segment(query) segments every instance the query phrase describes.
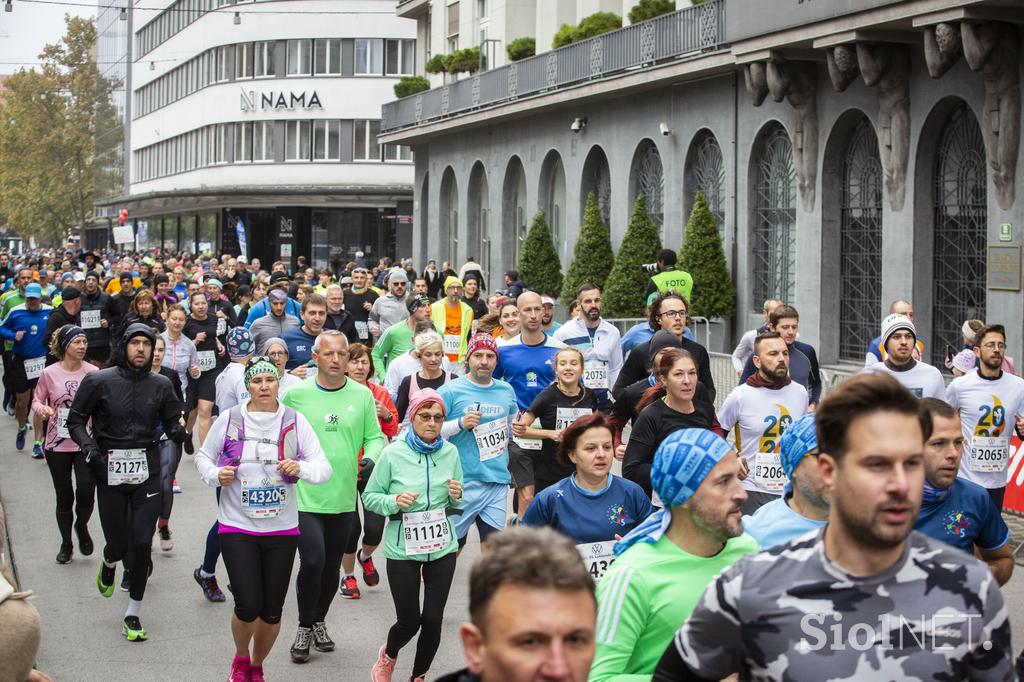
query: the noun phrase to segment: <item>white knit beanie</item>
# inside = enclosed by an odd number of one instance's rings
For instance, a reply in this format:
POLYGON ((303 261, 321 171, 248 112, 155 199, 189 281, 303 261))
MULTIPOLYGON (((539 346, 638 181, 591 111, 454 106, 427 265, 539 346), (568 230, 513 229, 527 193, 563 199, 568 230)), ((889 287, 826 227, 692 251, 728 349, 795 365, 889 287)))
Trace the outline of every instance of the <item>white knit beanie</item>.
POLYGON ((881 335, 883 348, 892 334, 901 329, 909 331, 913 336, 915 340, 917 339, 916 330, 912 321, 906 315, 891 314, 884 319, 881 326, 881 335))

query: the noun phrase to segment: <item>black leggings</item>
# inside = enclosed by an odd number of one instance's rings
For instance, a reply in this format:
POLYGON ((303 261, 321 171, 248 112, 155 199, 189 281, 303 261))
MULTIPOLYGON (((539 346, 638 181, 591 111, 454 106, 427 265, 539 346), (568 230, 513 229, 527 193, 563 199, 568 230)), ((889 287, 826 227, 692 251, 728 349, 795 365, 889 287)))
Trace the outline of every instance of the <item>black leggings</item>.
POLYGON ((159 452, 160 466, 161 508, 159 517, 165 521, 170 518, 174 500, 173 483, 182 455, 182 446, 172 441, 166 440, 159 442, 158 448, 159 452))
POLYGON ((58 452, 47 449, 45 459, 51 475, 56 496, 56 521, 64 544, 72 544, 71 531, 75 521, 81 527, 86 527, 93 511, 95 500, 96 480, 91 470, 84 460, 84 456, 80 451, 68 452, 58 452), (72 471, 74 472, 75 484, 72 484, 72 471))
POLYGON ((364 528, 362 545, 373 547, 380 546, 386 522, 385 517, 362 507, 364 522, 361 527, 359 515, 355 512, 349 537, 345 550, 345 554, 355 554, 359 548, 359 537, 364 528))
POLYGON ((142 484, 110 486, 104 481, 98 482, 97 497, 100 519, 106 543, 103 553, 104 561, 114 563, 124 560, 131 569, 129 576, 129 595, 133 600, 142 601, 151 567, 151 544, 160 510, 160 478, 152 475, 142 484))
MULTIPOLYGON (((208 533, 205 546, 204 560, 201 567, 204 572, 211 575, 215 573, 217 562, 221 552, 220 547, 219 522, 215 519, 208 533)), ((221 494, 221 487, 216 487, 215 492, 218 508, 221 494)))
POLYGON ((296 584, 299 621, 299 626, 310 627, 315 623, 324 621, 340 583, 340 563, 356 511, 337 514, 327 514, 298 511, 300 533, 298 547, 300 561, 296 584))
POLYGON ((252 622, 258 617, 265 623, 276 624, 280 622, 283 606, 290 581, 299 535, 251 535, 240 533, 223 533, 220 538, 220 544, 235 603, 234 612, 240 620, 247 623, 252 622))
POLYGON ((385 651, 389 657, 396 658, 400 650, 419 632, 412 674, 414 678, 427 673, 435 656, 440 642, 444 611, 456 568, 456 553, 451 553, 437 560, 424 562, 409 560, 387 560, 387 576, 395 607, 397 621, 389 630, 385 651), (420 605, 421 570, 424 595, 422 611, 420 605))

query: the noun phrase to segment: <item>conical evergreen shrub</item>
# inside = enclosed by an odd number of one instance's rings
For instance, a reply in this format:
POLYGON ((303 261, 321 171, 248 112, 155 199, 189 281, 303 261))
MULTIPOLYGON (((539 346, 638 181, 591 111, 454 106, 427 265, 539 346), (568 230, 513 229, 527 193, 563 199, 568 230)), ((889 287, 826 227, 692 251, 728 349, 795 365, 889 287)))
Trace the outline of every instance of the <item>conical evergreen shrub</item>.
POLYGON ((657 254, 662 248, 659 230, 647 213, 644 195, 640 194, 636 199, 630 221, 602 295, 604 316, 611 318, 643 317, 645 306, 644 294, 651 274, 644 270, 643 265, 656 262, 657 254))
POLYGON ((563 284, 561 300, 567 302, 575 298, 577 289, 586 282, 597 286, 603 291, 614 262, 614 255, 607 227, 604 223, 594 193, 588 195, 582 226, 574 248, 574 254, 563 284))

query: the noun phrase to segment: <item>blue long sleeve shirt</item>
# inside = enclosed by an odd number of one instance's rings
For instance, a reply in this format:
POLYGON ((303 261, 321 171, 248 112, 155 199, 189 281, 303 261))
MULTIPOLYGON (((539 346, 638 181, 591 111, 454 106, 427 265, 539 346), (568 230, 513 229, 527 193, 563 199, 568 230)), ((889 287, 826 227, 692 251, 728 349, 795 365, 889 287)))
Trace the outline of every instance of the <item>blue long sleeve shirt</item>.
POLYGON ((13 353, 22 358, 33 358, 44 357, 47 353, 47 349, 44 343, 46 325, 52 310, 51 306, 43 304, 37 311, 29 310, 24 303, 12 309, 0 325, 0 335, 3 339, 13 342, 13 353), (16 340, 17 331, 25 331, 24 335, 20 341, 16 340))
MULTIPOLYGON (((269 311, 269 298, 265 298, 252 305, 250 309, 244 325, 247 330, 258 319, 266 315, 269 311)), ((301 319, 300 303, 290 298, 286 300, 285 313, 293 315, 301 319)))

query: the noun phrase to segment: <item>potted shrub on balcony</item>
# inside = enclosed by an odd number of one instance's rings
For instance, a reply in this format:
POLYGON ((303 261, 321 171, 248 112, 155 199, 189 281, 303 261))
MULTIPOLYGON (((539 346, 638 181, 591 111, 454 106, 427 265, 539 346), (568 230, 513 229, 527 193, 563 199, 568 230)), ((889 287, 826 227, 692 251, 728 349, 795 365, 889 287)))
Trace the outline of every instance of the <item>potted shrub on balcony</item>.
POLYGON ((430 89, 430 83, 425 77, 419 76, 403 76, 394 86, 394 90, 395 96, 399 99, 430 89))
POLYGON ((635 24, 672 12, 676 10, 676 4, 675 0, 640 0, 637 4, 632 7, 627 15, 631 24, 635 24))
POLYGON ((510 62, 516 62, 529 57, 535 56, 536 52, 536 40, 532 37, 523 37, 512 40, 507 46, 506 51, 510 62))

